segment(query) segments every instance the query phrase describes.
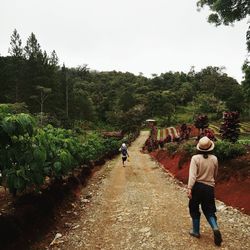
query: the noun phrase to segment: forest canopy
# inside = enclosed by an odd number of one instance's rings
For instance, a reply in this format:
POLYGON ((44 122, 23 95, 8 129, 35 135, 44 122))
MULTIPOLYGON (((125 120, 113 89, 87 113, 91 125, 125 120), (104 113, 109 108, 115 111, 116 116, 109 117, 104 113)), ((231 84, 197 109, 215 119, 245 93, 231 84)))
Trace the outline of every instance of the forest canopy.
POLYGON ((107 72, 101 72, 90 70, 86 64, 77 67, 69 68, 64 65, 60 66, 58 57, 55 51, 49 53, 41 47, 34 33, 30 35, 25 44, 15 29, 10 40, 9 56, 0 56, 0 103, 20 103, 16 106, 24 108, 33 114, 42 115, 41 123, 49 123, 60 126, 70 126, 77 121, 84 121, 90 124, 104 124, 125 130, 133 129, 135 125, 139 124, 145 119, 151 117, 159 117, 165 125, 177 122, 176 114, 181 107, 189 107, 193 109, 193 114, 205 112, 213 113, 215 117, 220 117, 223 110, 239 111, 247 116, 249 100, 249 67, 244 70, 246 76, 242 86, 233 78, 229 76, 219 67, 209 66, 197 72, 192 67, 188 73, 171 71, 147 77, 126 72, 111 71, 107 72))

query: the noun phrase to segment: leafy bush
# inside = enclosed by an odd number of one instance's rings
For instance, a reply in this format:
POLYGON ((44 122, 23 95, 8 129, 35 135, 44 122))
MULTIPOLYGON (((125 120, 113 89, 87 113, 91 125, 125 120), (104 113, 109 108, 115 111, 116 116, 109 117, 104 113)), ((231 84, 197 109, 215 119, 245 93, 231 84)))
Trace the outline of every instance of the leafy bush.
POLYGON ((173 154, 177 151, 178 147, 178 144, 176 143, 167 143, 166 146, 167 150, 169 154, 173 154))
POLYGON ((238 140, 238 144, 239 143, 243 145, 250 146, 250 139, 240 139, 242 140, 238 140))
POLYGON ((119 140, 111 138, 106 138, 104 141, 105 153, 118 153, 119 151, 120 146, 122 142, 119 140))
POLYGON ((35 125, 34 118, 27 114, 10 115, 2 112, 0 118, 0 163, 1 183, 7 187, 14 195, 17 191, 21 192, 28 187, 34 187, 38 189, 44 182, 47 176, 53 179, 62 177, 70 174, 73 169, 91 161, 100 159, 111 152, 118 152, 121 141, 111 138, 103 138, 99 133, 91 133, 86 136, 83 141, 72 131, 54 127, 49 125, 39 130, 35 125))
POLYGON ((191 128, 186 125, 186 123, 183 123, 180 127, 180 140, 188 140, 191 132, 191 128))
POLYGON ((226 160, 235 158, 242 155, 246 154, 247 151, 245 146, 239 143, 234 143, 227 141, 217 141, 215 144, 215 148, 214 152, 218 159, 222 160, 226 160))
POLYGON ((45 168, 43 174, 51 177, 59 177, 65 175, 75 167, 79 165, 81 161, 81 144, 76 136, 71 130, 67 130, 59 128, 55 128, 49 125, 43 129, 39 129, 35 137, 36 144, 40 150, 44 150, 46 155, 46 161, 44 164, 45 168))
POLYGON ((4 133, 8 136, 15 136, 24 135, 27 133, 28 135, 32 135, 33 133, 34 124, 35 124, 34 120, 30 115, 21 113, 21 114, 16 115, 12 115, 4 117, 1 122, 1 127, 2 133, 4 133))
POLYGON ((240 131, 239 128, 240 127, 239 122, 239 112, 224 112, 223 115, 223 120, 224 120, 220 128, 220 132, 223 140, 227 140, 234 143, 235 142, 238 140, 240 131))
POLYGON ((88 162, 93 160, 97 160, 101 158, 105 153, 104 139, 99 135, 95 133, 89 134, 86 140, 82 145, 82 154, 81 152, 82 159, 84 162, 88 162))
MULTIPOLYGON (((232 143, 228 141, 218 141, 216 142, 215 143, 215 148, 213 153, 217 156, 219 160, 227 160, 235 158, 242 155, 246 154, 247 150, 244 144, 238 143, 232 143)), ((168 152, 172 154, 177 151, 184 153, 185 153, 191 157, 192 155, 196 154, 196 147, 194 143, 192 142, 187 142, 180 144, 178 148, 178 144, 171 143, 167 144, 167 148, 168 152)))
POLYGON ((25 113, 29 113, 27 107, 28 106, 24 103, 15 103, 11 104, 0 104, 0 115, 3 114, 16 114, 25 113))
POLYGON ((9 105, 7 104, 0 104, 0 115, 11 113, 11 109, 9 105))
POLYGON ((208 116, 206 115, 200 115, 197 117, 196 118, 194 122, 195 127, 199 129, 200 129, 204 130, 203 129, 208 127, 209 126, 208 121, 208 116))
POLYGON ((195 143, 189 142, 185 142, 180 144, 176 143, 167 143, 166 145, 167 151, 171 154, 172 154, 178 151, 179 152, 181 152, 191 156, 195 154, 196 152, 196 148, 194 144, 195 143))
POLYGON ((191 156, 195 154, 196 152, 196 148, 194 144, 195 143, 187 142, 183 144, 182 143, 180 150, 185 152, 187 154, 191 156))
POLYGON ((25 114, 20 114, 16 115, 4 115, 0 116, 0 169, 2 173, 2 181, 5 181, 11 192, 15 193, 15 190, 24 190, 26 186, 32 182, 31 179, 32 172, 33 152, 35 148, 33 135, 35 130, 34 129, 34 122, 33 118, 29 115, 25 114))

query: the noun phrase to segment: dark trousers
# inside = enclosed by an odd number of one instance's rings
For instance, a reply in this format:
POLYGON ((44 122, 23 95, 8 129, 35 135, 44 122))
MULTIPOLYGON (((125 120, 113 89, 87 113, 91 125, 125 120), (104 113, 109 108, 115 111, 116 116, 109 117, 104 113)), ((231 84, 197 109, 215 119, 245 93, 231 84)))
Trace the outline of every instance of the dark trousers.
POLYGON ((189 200, 189 210, 190 214, 193 219, 197 219, 200 218, 201 213, 200 212, 199 205, 201 205, 202 210, 206 218, 208 218, 212 216, 216 218, 215 214, 216 210, 214 194, 214 187, 207 185, 202 183, 196 182, 192 189, 192 199, 189 200))

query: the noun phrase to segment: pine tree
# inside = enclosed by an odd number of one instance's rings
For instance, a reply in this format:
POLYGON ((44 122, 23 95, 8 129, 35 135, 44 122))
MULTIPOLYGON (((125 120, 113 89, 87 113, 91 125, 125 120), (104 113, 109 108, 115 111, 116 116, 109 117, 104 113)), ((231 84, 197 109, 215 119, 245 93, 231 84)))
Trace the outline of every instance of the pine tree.
POLYGON ((12 57, 21 58, 23 57, 23 53, 22 42, 20 36, 17 31, 18 30, 14 29, 13 34, 11 36, 11 40, 10 44, 11 46, 8 50, 9 53, 12 57))
POLYGON ((11 36, 10 47, 8 51, 11 56, 12 60, 11 67, 10 83, 8 85, 10 91, 11 89, 9 97, 11 102, 17 102, 21 101, 20 91, 22 83, 22 79, 23 61, 23 50, 21 38, 16 29, 14 29, 13 33, 11 36))
POLYGON ((53 50, 49 59, 50 66, 51 65, 56 67, 57 65, 58 67, 59 60, 57 55, 55 51, 56 50, 53 50))
POLYGON ((33 31, 27 40, 27 41, 26 45, 24 49, 25 53, 25 57, 28 59, 32 59, 33 58, 38 59, 36 58, 42 57, 42 51, 40 45, 37 40, 35 34, 34 35, 33 31))

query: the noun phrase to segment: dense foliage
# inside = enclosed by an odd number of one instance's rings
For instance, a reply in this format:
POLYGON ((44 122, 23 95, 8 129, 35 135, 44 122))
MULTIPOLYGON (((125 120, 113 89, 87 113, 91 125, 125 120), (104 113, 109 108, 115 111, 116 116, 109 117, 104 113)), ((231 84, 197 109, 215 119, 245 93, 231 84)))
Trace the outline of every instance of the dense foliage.
POLYGON ((176 152, 179 146, 177 143, 168 143, 167 145, 166 143, 167 152, 172 155, 173 154, 176 152))
MULTIPOLYGON (((51 124, 68 128, 72 127, 77 121, 86 121, 91 129, 97 126, 112 125, 113 129, 127 131, 133 131, 141 125, 142 121, 150 117, 160 118, 162 127, 178 122, 177 113, 180 107, 192 107, 192 113, 189 118, 200 113, 212 113, 215 119, 221 116, 221 110, 236 110, 248 114, 248 109, 245 104, 248 97, 240 84, 234 79, 225 74, 221 68, 215 67, 208 67, 196 73, 193 68, 188 73, 178 72, 168 72, 148 78, 141 75, 137 76, 128 72, 124 73, 115 71, 107 72, 99 72, 91 70, 85 65, 74 68, 68 68, 64 65, 60 66, 56 52, 48 53, 42 49, 34 33, 32 33, 23 47, 19 33, 15 30, 11 37, 9 56, 0 56, 0 103, 19 103, 31 113, 37 115, 41 124, 51 124)), ((248 85, 244 84, 245 90, 248 85)), ((182 123, 188 121, 184 119, 182 123)))
POLYGON ((203 132, 203 130, 209 126, 208 121, 208 116, 206 115, 198 115, 195 120, 194 123, 195 127, 199 129, 203 132))
POLYGON ((227 140, 234 143, 235 142, 237 141, 239 137, 240 131, 239 126, 240 128, 239 121, 239 113, 237 112, 224 112, 223 117, 223 123, 221 124, 220 131, 221 135, 223 140, 227 140))
MULTIPOLYGON (((213 152, 218 158, 218 159, 223 161, 233 159, 243 155, 247 153, 247 150, 244 142, 240 143, 234 143, 227 141, 220 140, 215 142, 215 148, 213 152)), ((194 142, 187 141, 185 142, 180 144, 174 143, 170 143, 166 145, 166 148, 169 154, 173 154, 177 152, 183 153, 187 155, 189 160, 193 155, 197 154, 197 150, 194 142)))
POLYGON ((27 114, 20 113, 16 115, 0 112, 0 169, 2 177, 0 185, 6 186, 14 194, 18 191, 23 191, 28 187, 39 188, 43 185, 46 177, 53 179, 62 177, 70 174, 73 169, 89 162, 100 159, 111 152, 117 152, 121 142, 117 140, 108 138, 104 139, 98 134, 88 134, 84 140, 80 139, 74 132, 49 125, 44 128, 37 128, 33 117, 27 114))
POLYGON ((217 141, 215 147, 214 152, 216 156, 217 156, 219 160, 226 160, 235 158, 242 155, 246 154, 247 150, 245 146, 243 144, 239 143, 232 143, 228 141, 217 141))
POLYGON ((191 132, 191 128, 189 127, 188 127, 185 123, 181 125, 180 128, 180 140, 179 138, 180 142, 182 140, 188 140, 191 132))
MULTIPOLYGON (((212 12, 209 16, 208 20, 210 23, 214 23, 217 26, 222 24, 227 25, 234 23, 235 21, 239 21, 249 16, 250 12, 250 4, 249 0, 233 0, 235 1, 229 0, 199 0, 196 4, 200 7, 206 6, 205 5, 209 6, 209 7, 212 12)), ((250 51, 250 28, 247 32, 246 36, 247 40, 248 48, 250 51)))
MULTIPOLYGON (((202 7, 207 6, 210 8, 211 12, 208 19, 208 22, 213 23, 217 26, 222 24, 225 25, 229 25, 241 20, 249 17, 250 13, 250 0, 236 0, 232 1, 226 0, 198 0, 197 3, 198 7, 202 7)), ((247 59, 243 66, 243 71, 245 75, 244 79, 242 83, 242 88, 234 88, 235 93, 234 96, 228 96, 231 100, 228 101, 234 103, 237 99, 239 101, 237 110, 229 104, 227 109, 230 110, 245 111, 250 117, 250 108, 249 110, 250 102, 250 69, 249 60, 247 59), (240 96, 244 95, 244 102, 240 101, 240 96)), ((247 45, 248 51, 250 51, 250 25, 246 34, 247 45)), ((227 95, 227 88, 224 94, 227 95)))
MULTIPOLYGON (((9 187, 11 191, 21 191, 28 187, 39 187, 43 184, 46 177, 57 178, 70 174, 75 167, 101 158, 110 152, 117 150, 119 144, 118 140, 104 138, 97 133, 89 132, 94 130, 115 130, 128 134, 138 131, 143 121, 148 118, 158 118, 164 127, 178 122, 178 110, 190 109, 189 117, 181 118, 184 123, 202 113, 210 114, 216 119, 221 116, 221 110, 232 110, 239 111, 247 119, 249 115, 249 90, 250 74, 248 62, 244 65, 245 79, 242 85, 224 73, 222 68, 214 67, 208 67, 197 72, 192 67, 189 73, 177 72, 167 72, 147 78, 141 74, 137 76, 128 72, 124 73, 115 71, 107 72, 99 72, 91 70, 85 65, 72 68, 59 65, 59 60, 55 51, 50 54, 42 49, 34 33, 29 36, 24 47, 18 33, 15 29, 10 40, 9 56, 0 56, 0 103, 7 103, 0 106, 0 168, 2 175, 2 184, 9 187), (76 131, 81 131, 83 128, 85 133, 77 136, 76 131)), ((207 117, 197 117, 196 126, 202 129, 207 127, 207 117)), ((187 145, 187 151, 191 151, 191 147, 187 145)))

